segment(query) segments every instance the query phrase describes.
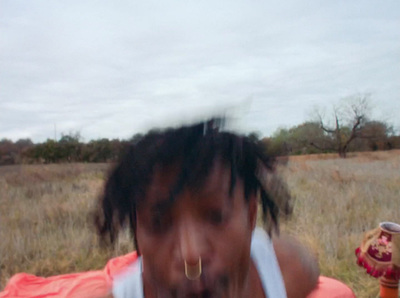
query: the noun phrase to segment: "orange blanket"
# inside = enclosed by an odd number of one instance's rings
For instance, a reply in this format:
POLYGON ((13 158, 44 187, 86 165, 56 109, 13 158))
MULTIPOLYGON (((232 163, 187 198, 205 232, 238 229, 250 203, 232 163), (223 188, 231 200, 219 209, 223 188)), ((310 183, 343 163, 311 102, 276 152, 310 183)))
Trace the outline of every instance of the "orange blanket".
POLYGON ((104 297, 111 293, 113 277, 120 272, 130 264, 136 260, 137 256, 136 251, 129 254, 111 259, 106 265, 103 270, 83 272, 77 273, 53 276, 46 278, 24 273, 20 273, 15 275, 10 279, 2 292, 0 292, 0 298, 35 297, 35 298, 52 297, 66 297, 70 298, 74 297, 78 298, 89 297, 104 297))
MULTIPOLYGON (((130 264, 136 260, 137 256, 136 251, 129 254, 111 259, 107 264, 103 270, 83 272, 71 274, 59 275, 46 278, 24 273, 20 273, 13 276, 0 294, 0 298, 35 297, 33 298, 54 297, 80 298, 89 297, 105 297, 111 293, 113 277, 120 272, 130 264)), ((355 296, 349 287, 339 281, 327 277, 321 276, 318 284, 316 288, 307 298, 355 298, 355 296)))

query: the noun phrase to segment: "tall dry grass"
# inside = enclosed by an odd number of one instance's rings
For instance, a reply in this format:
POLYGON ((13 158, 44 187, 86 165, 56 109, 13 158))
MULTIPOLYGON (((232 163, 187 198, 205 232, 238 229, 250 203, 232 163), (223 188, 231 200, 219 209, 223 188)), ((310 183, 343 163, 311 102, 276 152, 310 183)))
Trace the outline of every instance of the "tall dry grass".
POLYGON ((95 200, 101 190, 108 165, 102 164, 66 164, 62 165, 41 165, 0 167, 0 289, 4 287, 8 279, 14 274, 20 272, 26 272, 42 276, 103 268, 107 260, 113 256, 128 252, 133 249, 132 241, 128 237, 123 235, 119 246, 115 250, 100 248, 94 231, 93 220, 90 214, 94 207, 95 200))
MULTIPOLYGON (((102 268, 110 257, 130 251, 133 247, 128 235, 123 235, 116 249, 100 249, 89 214, 93 207, 95 200, 102 188, 108 165, 82 164, 53 165, 0 167, 0 289, 4 287, 8 279, 14 274, 21 271, 43 276, 102 268)), ((339 159, 334 155, 304 156, 290 158, 286 168, 281 170, 295 199, 293 216, 282 224, 282 230, 297 236, 318 254, 322 274, 342 280, 352 288, 358 297, 378 297, 378 282, 369 276, 355 264, 354 250, 360 243, 364 232, 375 227, 382 221, 400 222, 400 151, 352 154, 347 160, 339 159)))
POLYGON ((283 224, 283 230, 295 235, 312 248, 318 255, 322 274, 336 278, 343 281, 352 288, 358 297, 378 297, 379 288, 377 280, 367 275, 364 270, 356 265, 354 251, 360 244, 364 232, 377 227, 380 222, 385 221, 400 222, 400 151, 353 154, 346 159, 338 159, 335 155, 315 156, 302 156, 290 158, 287 167, 283 170, 283 174, 295 199, 293 216, 289 221, 283 224))

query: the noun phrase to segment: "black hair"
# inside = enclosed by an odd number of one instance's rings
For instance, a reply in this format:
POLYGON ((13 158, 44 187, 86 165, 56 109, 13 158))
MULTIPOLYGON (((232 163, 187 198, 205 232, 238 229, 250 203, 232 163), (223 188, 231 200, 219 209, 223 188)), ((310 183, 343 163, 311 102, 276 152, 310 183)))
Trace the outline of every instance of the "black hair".
POLYGON ((105 186, 104 193, 100 198, 100 205, 95 217, 98 232, 103 240, 108 236, 110 241, 114 241, 120 229, 128 223, 137 248, 135 232, 136 228, 136 211, 138 204, 146 198, 146 190, 152 180, 152 175, 156 166, 164 167, 177 164, 181 167, 176 182, 171 191, 171 201, 185 187, 197 187, 203 183, 217 158, 225 165, 230 167, 230 195, 233 192, 237 179, 242 179, 244 184, 244 197, 247 202, 252 195, 259 193, 260 200, 264 222, 267 223, 269 233, 273 227, 278 232, 278 217, 280 213, 287 215, 291 212, 289 200, 290 196, 285 185, 280 178, 274 175, 276 164, 276 159, 266 153, 266 146, 253 135, 248 137, 221 130, 225 122, 223 118, 216 118, 211 120, 188 126, 160 131, 153 130, 131 144, 109 176, 105 186), (275 190, 279 190, 279 194, 275 190))

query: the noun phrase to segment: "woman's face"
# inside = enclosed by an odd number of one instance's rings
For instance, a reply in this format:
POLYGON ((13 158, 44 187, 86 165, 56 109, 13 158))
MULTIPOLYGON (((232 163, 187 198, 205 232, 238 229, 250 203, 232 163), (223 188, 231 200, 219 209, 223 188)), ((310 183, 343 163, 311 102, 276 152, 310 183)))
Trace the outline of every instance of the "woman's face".
POLYGON ((230 180, 230 170, 217 161, 200 189, 194 191, 184 188, 176 197, 172 204, 169 200, 171 189, 176 181, 177 171, 176 167, 155 170, 152 182, 149 186, 146 193, 146 199, 137 209, 137 229, 136 234, 139 248, 143 258, 143 278, 146 297, 235 297, 241 295, 248 282, 248 277, 250 262, 250 252, 251 234, 256 222, 257 204, 255 197, 250 198, 249 202, 245 201, 242 181, 238 178, 233 193, 229 196, 230 180), (190 281, 185 274, 185 262, 197 269, 200 257, 202 272, 199 278, 190 281))

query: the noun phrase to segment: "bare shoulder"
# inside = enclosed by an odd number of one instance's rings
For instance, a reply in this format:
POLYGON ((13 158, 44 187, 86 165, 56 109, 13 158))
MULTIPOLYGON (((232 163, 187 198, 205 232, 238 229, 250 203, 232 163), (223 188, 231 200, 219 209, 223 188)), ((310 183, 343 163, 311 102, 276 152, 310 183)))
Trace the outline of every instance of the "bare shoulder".
POLYGON ((281 235, 272 237, 274 248, 283 277, 286 289, 288 298, 304 298, 314 289, 317 284, 319 275, 319 268, 317 258, 309 250, 293 237, 286 235, 281 235))

